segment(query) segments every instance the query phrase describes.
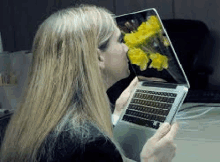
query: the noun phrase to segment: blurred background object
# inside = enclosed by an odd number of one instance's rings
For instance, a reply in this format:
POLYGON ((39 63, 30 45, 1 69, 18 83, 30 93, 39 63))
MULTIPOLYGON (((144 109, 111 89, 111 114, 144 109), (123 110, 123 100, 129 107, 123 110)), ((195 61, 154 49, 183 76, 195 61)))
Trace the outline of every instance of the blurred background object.
POLYGON ((15 67, 16 61, 17 63, 18 64, 19 64, 19 60, 18 59, 16 60, 16 58, 13 54, 6 52, 1 52, 0 55, 0 86, 17 85, 17 80, 19 69, 15 67))
POLYGON ((20 102, 22 98, 24 91, 27 86, 28 79, 27 78, 28 72, 31 62, 32 58, 32 54, 28 51, 16 51, 18 52, 14 52, 8 53, 10 52, 5 52, 0 54, 0 66, 0 74, 1 72, 0 79, 3 81, 0 81, 0 98, 1 108, 11 110, 16 108, 20 102), (7 83, 7 78, 8 78, 8 82, 7 83), (5 77, 6 76, 7 76, 9 77, 5 77))
POLYGON ((3 51, 3 47, 2 42, 1 31, 0 34, 0 53, 4 52, 3 51))

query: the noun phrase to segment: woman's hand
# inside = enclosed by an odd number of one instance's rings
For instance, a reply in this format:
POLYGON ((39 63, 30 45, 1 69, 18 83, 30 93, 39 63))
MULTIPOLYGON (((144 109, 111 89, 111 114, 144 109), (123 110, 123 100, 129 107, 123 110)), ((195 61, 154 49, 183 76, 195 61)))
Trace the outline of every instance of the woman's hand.
POLYGON ((138 78, 136 77, 135 77, 130 84, 121 94, 117 100, 116 99, 115 108, 113 114, 119 116, 120 116, 127 103, 129 98, 138 82, 138 78))
POLYGON ((141 154, 140 153, 141 162, 171 162, 171 161, 175 155, 176 149, 177 147, 173 140, 174 140, 175 136, 176 136, 179 125, 176 121, 171 127, 169 123, 163 123, 159 129, 157 131, 154 136, 149 139, 143 147, 141 154))

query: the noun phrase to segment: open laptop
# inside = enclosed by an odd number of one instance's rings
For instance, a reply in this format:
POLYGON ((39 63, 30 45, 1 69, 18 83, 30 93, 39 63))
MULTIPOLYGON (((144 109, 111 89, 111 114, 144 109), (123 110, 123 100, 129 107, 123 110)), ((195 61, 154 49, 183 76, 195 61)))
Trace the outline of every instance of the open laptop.
POLYGON ((188 80, 176 54, 168 35, 157 12, 154 8, 144 10, 118 16, 115 17, 118 27, 125 32, 129 32, 129 27, 124 24, 132 23, 136 22, 136 26, 140 25, 142 22, 146 22, 150 16, 156 16, 158 19, 162 28, 163 37, 164 36, 168 42, 168 46, 164 44, 159 41, 153 42, 152 47, 156 51, 168 57, 168 69, 163 69, 161 72, 156 69, 148 67, 146 70, 141 70, 139 66, 131 63, 132 68, 137 76, 139 81, 133 92, 130 97, 127 104, 114 128, 114 137, 120 144, 124 150, 128 158, 139 161, 139 156, 143 146, 148 139, 153 136, 162 123, 167 122, 172 124, 175 119, 175 116, 182 104, 185 98, 190 87, 188 80))

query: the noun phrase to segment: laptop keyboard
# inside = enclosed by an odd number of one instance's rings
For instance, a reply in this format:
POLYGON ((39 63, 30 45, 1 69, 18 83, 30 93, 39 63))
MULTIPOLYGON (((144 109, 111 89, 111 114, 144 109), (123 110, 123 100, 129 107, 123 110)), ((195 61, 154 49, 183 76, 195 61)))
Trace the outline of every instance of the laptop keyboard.
POLYGON ((135 93, 122 119, 122 120, 137 124, 143 126, 150 127, 155 129, 159 129, 161 122, 162 124, 165 120, 167 115, 168 115, 177 94, 173 93, 161 92, 150 91, 137 89, 135 93))

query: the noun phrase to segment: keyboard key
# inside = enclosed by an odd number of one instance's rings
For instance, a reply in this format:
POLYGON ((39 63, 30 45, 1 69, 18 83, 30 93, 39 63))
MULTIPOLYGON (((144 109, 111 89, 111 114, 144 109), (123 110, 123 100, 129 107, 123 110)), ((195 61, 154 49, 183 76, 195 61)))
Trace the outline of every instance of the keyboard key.
POLYGON ((176 97, 178 95, 174 93, 170 93, 171 98, 172 97, 176 97))
POLYGON ((167 109, 171 109, 172 105, 173 104, 164 104, 164 108, 167 109))
POLYGON ((163 100, 163 102, 167 102, 168 98, 166 97, 164 97, 163 100))
POLYGON ((153 107, 159 108, 160 103, 159 105, 159 103, 155 103, 155 106, 153 107))
POLYGON ((154 114, 159 114, 159 109, 154 109, 154 113, 153 111, 154 114))
POLYGON ((144 118, 148 119, 150 115, 148 114, 144 114, 144 118))
POLYGON ((167 116, 169 114, 169 110, 163 110, 163 111, 162 115, 167 116))
POLYGON ((158 129, 160 127, 160 123, 158 122, 155 127, 155 129, 158 129))
POLYGON ((175 99, 176 98, 169 98, 167 102, 169 103, 173 103, 175 99))
POLYGON ((152 115, 150 113, 149 116, 147 119, 152 120, 152 115))
POLYGON ((144 113, 140 113, 140 117, 144 118, 145 113, 144 115, 144 113))
POLYGON ((156 116, 157 115, 152 115, 151 118, 151 120, 155 120, 156 116))
POLYGON ((139 125, 153 128, 153 121, 142 119, 129 116, 125 115, 124 115, 122 119, 122 120, 131 122, 132 123, 138 124, 139 125))
POLYGON ((158 121, 163 122, 164 122, 166 118, 161 116, 160 116, 158 120, 158 121))
POLYGON ((138 106, 136 105, 129 104, 128 109, 138 109, 138 106))
POLYGON ((155 114, 161 115, 161 110, 159 109, 157 109, 155 114))

